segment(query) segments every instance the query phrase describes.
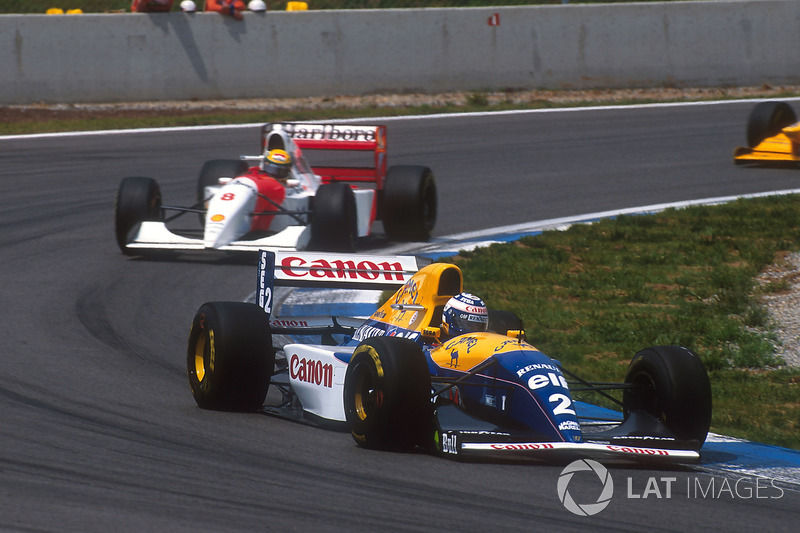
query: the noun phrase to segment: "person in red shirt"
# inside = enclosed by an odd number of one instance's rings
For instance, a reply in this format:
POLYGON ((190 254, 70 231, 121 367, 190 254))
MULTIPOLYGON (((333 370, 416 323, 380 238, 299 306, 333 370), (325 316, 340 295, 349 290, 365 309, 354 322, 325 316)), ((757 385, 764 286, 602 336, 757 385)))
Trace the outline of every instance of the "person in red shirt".
POLYGON ((243 18, 242 11, 246 10, 247 8, 246 4, 241 0, 206 0, 205 7, 205 11, 214 11, 226 15, 232 16, 239 21, 243 18))
POLYGON ((132 0, 131 12, 168 12, 172 9, 173 0, 132 0))

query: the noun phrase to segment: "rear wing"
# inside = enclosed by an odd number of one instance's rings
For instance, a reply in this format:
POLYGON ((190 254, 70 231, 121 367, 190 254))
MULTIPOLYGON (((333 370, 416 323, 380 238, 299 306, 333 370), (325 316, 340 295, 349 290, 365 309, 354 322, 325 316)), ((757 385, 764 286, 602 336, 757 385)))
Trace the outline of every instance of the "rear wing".
POLYGON ((262 148, 265 147, 269 133, 278 128, 286 132, 300 150, 318 150, 372 152, 372 166, 356 166, 312 165, 313 172, 321 177, 324 183, 339 181, 375 183, 378 189, 382 189, 387 169, 387 160, 386 125, 352 125, 289 123, 267 123, 262 128, 262 148))
POLYGON ((419 269, 431 261, 411 256, 391 256, 260 250, 259 254, 256 296, 256 303, 266 311, 267 315, 271 315, 274 290, 275 286, 367 289, 397 289, 405 284, 419 269))

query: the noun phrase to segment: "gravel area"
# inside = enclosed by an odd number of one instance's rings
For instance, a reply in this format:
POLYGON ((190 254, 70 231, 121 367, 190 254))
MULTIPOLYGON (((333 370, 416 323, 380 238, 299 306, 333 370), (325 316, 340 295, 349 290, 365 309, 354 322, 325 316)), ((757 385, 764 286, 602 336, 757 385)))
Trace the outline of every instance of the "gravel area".
POLYGON ((590 102, 613 104, 637 102, 753 98, 777 98, 800 94, 800 86, 774 86, 764 85, 756 87, 700 88, 597 89, 593 90, 546 90, 468 91, 431 94, 423 93, 355 95, 300 98, 272 98, 221 100, 201 100, 68 104, 42 104, 0 106, 0 120, 7 122, 109 116, 203 115, 222 111, 234 114, 257 111, 276 111, 296 109, 309 109, 406 108, 418 106, 464 106, 468 104, 496 105, 500 104, 554 106, 590 102))
POLYGON ((783 358, 788 366, 800 367, 800 253, 786 254, 757 277, 757 282, 763 285, 770 283, 787 285, 783 291, 762 296, 761 301, 775 326, 779 344, 777 348, 777 355, 783 358))

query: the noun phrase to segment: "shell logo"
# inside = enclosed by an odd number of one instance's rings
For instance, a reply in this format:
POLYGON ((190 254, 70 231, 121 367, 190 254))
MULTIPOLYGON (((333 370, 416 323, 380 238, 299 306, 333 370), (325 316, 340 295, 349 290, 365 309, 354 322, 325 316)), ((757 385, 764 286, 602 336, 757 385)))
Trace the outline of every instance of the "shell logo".
POLYGON ((225 216, 221 214, 214 214, 210 219, 211 221, 216 222, 220 222, 224 220, 225 218, 225 216))

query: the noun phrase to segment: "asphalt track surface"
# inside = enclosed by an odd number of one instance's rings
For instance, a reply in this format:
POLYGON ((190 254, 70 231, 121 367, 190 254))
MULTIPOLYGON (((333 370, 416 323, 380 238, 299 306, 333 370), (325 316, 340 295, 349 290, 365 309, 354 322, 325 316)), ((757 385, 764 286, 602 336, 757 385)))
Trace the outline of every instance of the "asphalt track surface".
MULTIPOLYGON (((252 262, 179 256, 164 260, 138 260, 120 255, 111 229, 114 196, 121 177, 141 174, 159 179, 166 203, 191 202, 197 170, 205 159, 257 152, 258 132, 253 127, 223 130, 174 131, 104 135, 0 139, 0 317, 3 353, 0 368, 0 531, 473 531, 594 530, 599 531, 794 530, 800 517, 800 493, 735 476, 722 477, 681 469, 654 470, 624 466, 609 469, 616 488, 608 507, 593 517, 579 517, 564 509, 555 487, 564 465, 459 463, 421 454, 373 452, 356 448, 350 436, 262 416, 203 411, 195 406, 185 376, 185 346, 191 317, 204 301, 244 299, 255 288, 252 262)), ((390 163, 427 164, 435 170, 440 192, 439 235, 627 207, 799 187, 800 170, 736 168, 731 161, 732 148, 743 141, 749 103, 397 120, 389 121, 390 163)), ((576 474, 568 488, 575 501, 596 502, 601 489, 597 476, 576 474)))

